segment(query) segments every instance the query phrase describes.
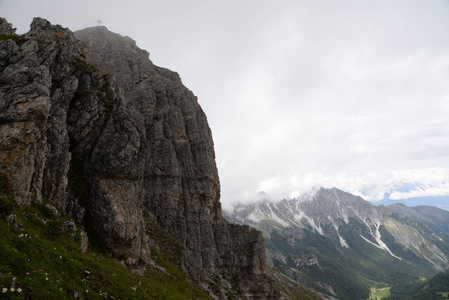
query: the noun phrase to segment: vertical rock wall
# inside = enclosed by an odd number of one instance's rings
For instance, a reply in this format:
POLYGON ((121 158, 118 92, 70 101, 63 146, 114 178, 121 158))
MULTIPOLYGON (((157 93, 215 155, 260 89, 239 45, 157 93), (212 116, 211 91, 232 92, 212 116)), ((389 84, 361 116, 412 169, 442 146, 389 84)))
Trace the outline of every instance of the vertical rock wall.
POLYGON ((220 199, 220 188, 211 132, 205 115, 192 92, 184 87, 177 73, 156 66, 149 60, 147 52, 138 48, 133 40, 108 31, 105 27, 95 27, 76 32, 77 37, 86 42, 88 49, 87 61, 104 72, 112 72, 122 89, 128 111, 133 111, 144 124, 145 154, 146 158, 143 168, 143 204, 155 218, 158 224, 178 240, 185 248, 182 255, 183 265, 191 277, 203 282, 215 274, 221 274, 225 280, 237 279, 242 283, 244 278, 265 273, 264 239, 258 231, 246 226, 231 225, 222 218, 220 199))
POLYGON ((219 291, 213 291, 218 297, 225 298, 223 286, 242 291, 242 297, 263 299, 278 296, 266 276, 264 240, 261 233, 247 226, 231 225, 223 219, 220 202, 220 188, 211 133, 205 115, 192 92, 183 86, 178 74, 156 66, 149 60, 147 51, 138 48, 133 40, 110 32, 104 27, 88 28, 74 34, 67 29, 36 17, 28 34, 15 37, 13 27, 4 20, 0 19, 0 30, 11 38, 0 41, 0 171, 9 177, 12 190, 18 202, 22 204, 49 199, 68 213, 95 239, 108 248, 115 257, 141 274, 151 260, 143 215, 144 210, 149 211, 160 225, 183 245, 182 266, 191 277, 211 289, 212 278, 218 278, 219 291))

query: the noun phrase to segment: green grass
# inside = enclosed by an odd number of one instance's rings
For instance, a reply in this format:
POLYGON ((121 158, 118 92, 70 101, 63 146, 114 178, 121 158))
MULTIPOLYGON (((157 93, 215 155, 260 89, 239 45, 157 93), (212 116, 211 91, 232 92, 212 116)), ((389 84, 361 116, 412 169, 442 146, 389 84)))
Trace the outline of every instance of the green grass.
POLYGON ((4 41, 9 40, 18 41, 18 40, 20 37, 20 35, 12 34, 0 34, 0 41, 4 41))
POLYGON ((94 66, 88 63, 83 59, 74 55, 73 57, 72 55, 72 62, 78 69, 82 69, 85 72, 90 74, 91 73, 100 72, 100 70, 94 66))
POLYGON ((391 288, 390 287, 378 288, 374 288, 372 287, 371 289, 370 300, 379 300, 384 298, 388 296, 389 296, 389 292, 391 288), (379 292, 374 292, 374 291, 378 291, 379 292))
POLYGON ((0 299, 73 299, 76 293, 85 299, 149 299, 210 299, 203 290, 189 280, 186 276, 171 260, 167 255, 152 248, 152 258, 161 269, 155 269, 149 268, 144 276, 135 275, 107 254, 98 249, 90 247, 86 253, 81 253, 79 245, 79 232, 73 240, 70 235, 62 229, 67 217, 57 217, 43 204, 34 203, 30 206, 22 207, 15 205, 11 199, 4 197, 0 197, 0 207, 8 207, 9 213, 15 214, 22 225, 22 230, 12 228, 6 219, 5 213, 0 218, 0 299), (91 275, 86 275, 87 270, 91 275))

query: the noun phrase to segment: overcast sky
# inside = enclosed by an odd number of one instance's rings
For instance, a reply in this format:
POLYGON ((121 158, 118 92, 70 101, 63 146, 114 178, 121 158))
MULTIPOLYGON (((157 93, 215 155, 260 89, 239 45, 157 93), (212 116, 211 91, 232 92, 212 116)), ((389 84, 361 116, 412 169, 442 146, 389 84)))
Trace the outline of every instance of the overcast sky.
POLYGON ((449 195, 449 0, 324 0, 270 1, 258 0, 196 1, 38 0, 0 0, 0 16, 5 17, 22 33, 27 31, 34 16, 41 16, 56 24, 76 30, 95 25, 98 18, 109 30, 132 37, 141 48, 148 50, 153 63, 178 72, 186 86, 194 92, 207 115, 214 139, 224 207, 235 201, 250 201, 257 198, 258 191, 264 191, 276 199, 294 197, 316 185, 339 188, 363 196, 366 200, 376 201, 391 193, 390 199, 398 199, 416 196, 449 195), (400 189, 408 184, 409 190, 400 189))

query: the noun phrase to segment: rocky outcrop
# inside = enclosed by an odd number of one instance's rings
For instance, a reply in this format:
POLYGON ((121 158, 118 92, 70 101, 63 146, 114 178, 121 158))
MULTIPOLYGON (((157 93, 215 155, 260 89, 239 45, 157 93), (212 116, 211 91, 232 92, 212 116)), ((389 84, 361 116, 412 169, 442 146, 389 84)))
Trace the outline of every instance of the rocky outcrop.
POLYGON ((0 33, 4 35, 15 35, 16 33, 16 28, 13 28, 12 24, 7 22, 7 20, 3 18, 0 18, 0 33))
POLYGON ((145 242, 144 225, 141 210, 139 176, 134 174, 131 165, 143 157, 138 154, 135 160, 120 156, 120 150, 132 148, 135 144, 132 138, 138 136, 138 130, 130 117, 121 119, 122 131, 116 136, 116 123, 112 122, 126 112, 122 109, 122 97, 113 81, 85 62, 86 46, 67 29, 53 25, 43 19, 35 18, 28 33, 15 39, 7 39, 2 42, 0 78, 1 103, 0 118, 0 162, 2 170, 9 178, 12 192, 18 203, 25 204, 46 198, 73 215, 80 225, 85 227, 110 249, 113 255, 131 267, 137 269, 149 262, 149 250, 145 242), (111 139, 118 142, 106 151, 101 152, 111 139), (119 173, 127 163, 130 173, 119 173))
POLYGON ((0 172, 9 178, 11 192, 20 205, 47 199, 73 217, 77 224, 86 230, 89 236, 105 246, 113 256, 141 275, 151 262, 151 258, 144 214, 149 213, 157 224, 177 240, 181 246, 181 267, 213 295, 224 299, 231 289, 236 297, 263 299, 280 297, 267 274, 264 239, 261 233, 250 227, 230 224, 223 219, 220 202, 220 188, 211 133, 205 115, 192 92, 183 85, 177 73, 156 66, 149 60, 147 51, 138 48, 133 40, 108 31, 104 26, 78 31, 75 35, 69 30, 40 18, 35 18, 28 33, 16 37, 11 25, 2 19, 0 25, 4 37, 0 45, 0 172))
MULTIPOLYGON (((68 163, 71 158, 66 148, 64 156, 59 151, 67 147, 68 140, 66 132, 59 132, 58 136, 47 136, 47 133, 53 133, 56 123, 65 123, 68 107, 68 100, 73 96, 78 80, 70 74, 70 60, 72 56, 78 53, 82 54, 82 43, 78 41, 64 29, 56 26, 52 31, 45 31, 45 21, 39 19, 32 23, 30 32, 20 37, 13 35, 11 29, 4 32, 11 36, 1 42, 0 59, 0 122, 1 126, 0 135, 0 163, 3 172, 8 174, 15 198, 20 203, 28 203, 33 199, 39 201, 46 196, 43 188, 44 172, 49 176, 57 176, 56 173, 67 173, 68 163), (48 166, 56 155, 60 161, 60 165, 64 165, 66 169, 62 170, 55 166, 48 166), (57 89, 52 88, 55 80, 61 81, 61 87, 57 89), (66 97, 62 100, 62 90, 66 97)), ((58 180, 52 183, 54 194, 60 194, 66 189, 67 181, 58 180)), ((7 22, 3 18, 0 28, 5 29, 7 22)), ((63 126, 60 131, 64 131, 66 126, 63 126)))

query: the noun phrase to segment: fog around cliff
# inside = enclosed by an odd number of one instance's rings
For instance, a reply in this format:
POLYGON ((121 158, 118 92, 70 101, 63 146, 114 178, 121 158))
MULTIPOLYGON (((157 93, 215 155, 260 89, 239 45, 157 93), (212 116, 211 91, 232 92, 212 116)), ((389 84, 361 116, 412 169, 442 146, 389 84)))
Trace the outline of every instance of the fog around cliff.
POLYGON ((373 201, 389 198, 395 200, 417 197, 449 195, 449 41, 447 34, 449 27, 449 2, 440 0, 420 1, 416 0, 378 1, 227 1, 218 3, 211 1, 132 1, 0 0, 0 14, 14 24, 20 33, 27 32, 33 16, 40 16, 74 30, 96 25, 99 18, 109 30, 132 37, 140 47, 148 50, 153 63, 179 72, 186 86, 194 92, 207 115, 213 134, 222 190, 222 201, 226 207, 235 201, 249 201, 257 198, 258 192, 263 190, 274 199, 294 197, 318 184, 328 188, 334 186, 373 201))

